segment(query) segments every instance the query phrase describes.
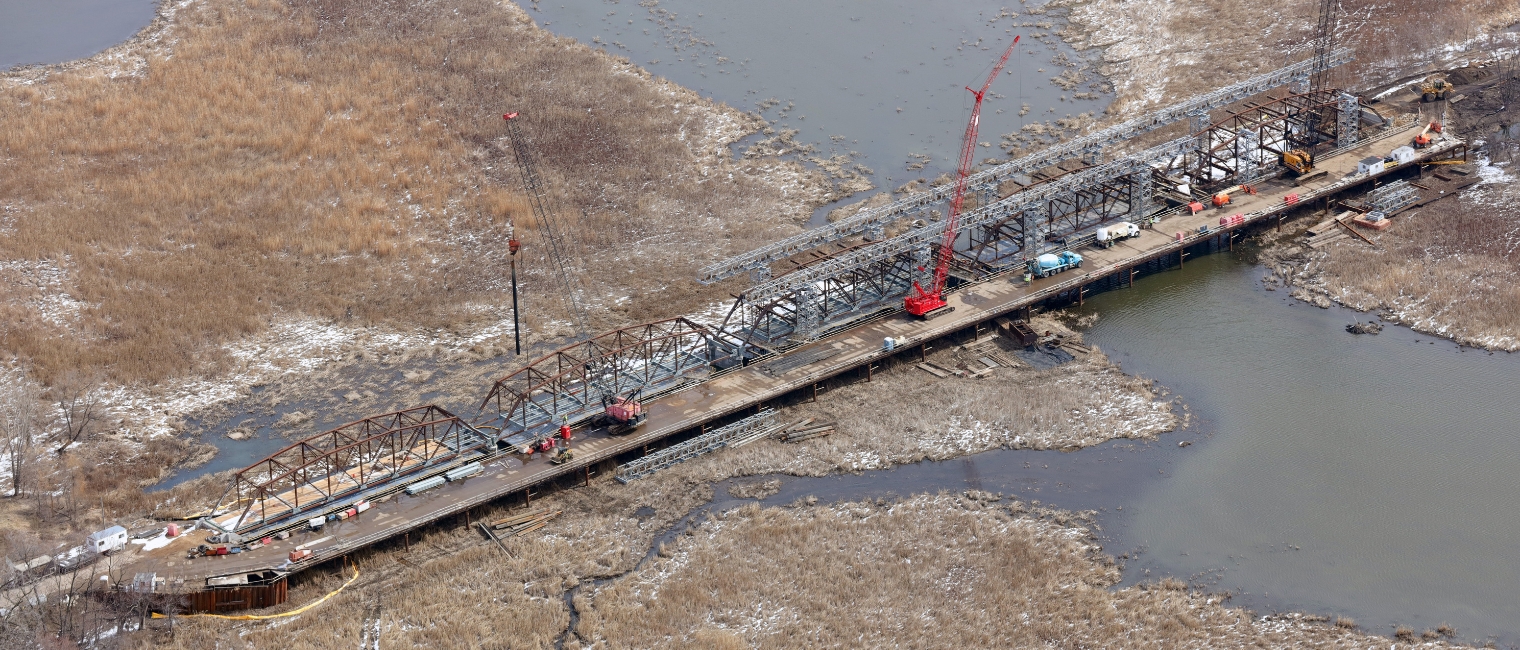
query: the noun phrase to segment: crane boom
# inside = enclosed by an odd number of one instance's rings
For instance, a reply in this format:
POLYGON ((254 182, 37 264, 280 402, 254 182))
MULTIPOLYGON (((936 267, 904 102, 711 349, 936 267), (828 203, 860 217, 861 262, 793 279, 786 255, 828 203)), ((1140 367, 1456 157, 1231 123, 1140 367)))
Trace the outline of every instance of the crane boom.
POLYGON ((572 315, 579 329, 578 335, 581 339, 590 335, 589 320, 580 295, 585 291, 578 274, 572 272, 568 259, 573 253, 569 242, 565 241, 565 234, 544 200, 543 183, 537 171, 533 153, 516 120, 521 113, 513 112, 502 115, 508 128, 509 140, 521 173, 523 184, 547 247, 548 256, 567 296, 572 315))
POLYGON ((931 285, 927 290, 914 281, 914 293, 905 298, 905 309, 913 315, 928 318, 938 314, 947 304, 942 295, 948 279, 949 265, 954 253, 954 244, 957 237, 957 226, 967 187, 967 181, 973 166, 979 126, 979 113, 985 95, 992 83, 1005 66, 1019 39, 1017 35, 998 61, 980 89, 965 88, 974 95, 974 104, 964 135, 953 195, 946 223, 945 234, 938 251, 937 261, 931 285))

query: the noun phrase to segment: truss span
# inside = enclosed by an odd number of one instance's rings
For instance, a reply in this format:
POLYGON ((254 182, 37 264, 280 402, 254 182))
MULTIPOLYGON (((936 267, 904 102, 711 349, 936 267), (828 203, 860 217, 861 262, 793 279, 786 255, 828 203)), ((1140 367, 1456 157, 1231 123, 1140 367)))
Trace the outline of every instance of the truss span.
POLYGON ((552 432, 561 422, 576 423, 602 412, 602 398, 641 388, 646 393, 674 387, 690 380, 704 377, 727 360, 733 347, 707 327, 683 318, 674 318, 616 330, 591 339, 565 346, 496 381, 479 408, 483 411, 492 406, 500 419, 502 443, 516 447, 534 437, 552 432))
POLYGON ((396 480, 430 468, 437 468, 490 448, 491 438, 437 405, 428 405, 358 420, 299 441, 236 473, 213 512, 225 513, 210 520, 219 530, 245 534, 302 514, 319 511, 396 480))
POLYGON ((1357 98, 1340 90, 1327 89, 1303 93, 1290 93, 1280 97, 1266 97, 1250 103, 1195 134, 1199 145, 1185 154, 1167 161, 1167 175, 1188 183, 1198 191, 1209 191, 1234 185, 1280 171, 1280 157, 1285 152, 1297 149, 1320 152, 1328 149, 1345 147, 1361 139, 1367 121, 1357 98))
MULTIPOLYGON (((986 196, 995 195, 998 184, 1010 180, 1019 181, 1040 170, 1079 157, 1098 161, 1109 146, 1181 121, 1207 119, 1208 112, 1284 85, 1305 86, 1319 63, 1318 58, 1311 58, 1276 70, 1252 77, 1119 124, 1052 146, 1030 155, 972 174, 967 185, 975 195, 986 196)), ((949 200, 954 184, 934 186, 927 192, 912 195, 887 205, 865 210, 825 226, 809 230, 737 256, 706 266, 699 271, 698 280, 706 285, 749 271, 760 284, 770 279, 770 264, 853 235, 864 233, 871 239, 878 239, 885 228, 900 219, 928 216, 930 212, 941 209, 949 200)), ((1350 62, 1354 57, 1350 48, 1339 48, 1328 54, 1324 64, 1333 67, 1350 62)))

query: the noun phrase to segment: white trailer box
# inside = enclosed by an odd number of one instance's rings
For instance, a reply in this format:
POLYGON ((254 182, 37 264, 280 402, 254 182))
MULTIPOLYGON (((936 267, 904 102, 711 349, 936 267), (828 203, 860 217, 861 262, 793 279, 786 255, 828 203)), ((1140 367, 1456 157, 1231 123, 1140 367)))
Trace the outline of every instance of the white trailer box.
POLYGON ((1414 161, 1416 157, 1416 152, 1411 146, 1405 145, 1392 150, 1391 155, 1395 160, 1398 165, 1406 164, 1414 161))
POLYGON ((1380 173, 1384 171, 1384 159, 1377 157, 1369 157, 1362 160, 1358 163, 1358 168, 1357 173, 1370 175, 1380 173))
POLYGON ((87 539, 86 547, 98 554, 106 554, 125 549, 129 535, 125 528, 118 526, 114 526, 91 534, 87 539))

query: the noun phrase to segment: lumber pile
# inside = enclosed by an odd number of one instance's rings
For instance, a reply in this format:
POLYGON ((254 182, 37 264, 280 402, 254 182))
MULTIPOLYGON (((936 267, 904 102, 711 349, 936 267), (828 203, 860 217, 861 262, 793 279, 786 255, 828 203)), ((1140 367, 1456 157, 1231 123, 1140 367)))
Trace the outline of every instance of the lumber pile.
POLYGON ((797 442, 831 435, 835 430, 835 423, 821 423, 815 424, 815 418, 808 418, 794 423, 778 431, 774 436, 783 442, 797 442))
POLYGON ((492 523, 489 527, 495 531, 502 531, 492 535, 499 538, 509 538, 523 535, 543 528, 550 520, 559 515, 563 511, 550 511, 546 509, 540 509, 507 517, 492 523))

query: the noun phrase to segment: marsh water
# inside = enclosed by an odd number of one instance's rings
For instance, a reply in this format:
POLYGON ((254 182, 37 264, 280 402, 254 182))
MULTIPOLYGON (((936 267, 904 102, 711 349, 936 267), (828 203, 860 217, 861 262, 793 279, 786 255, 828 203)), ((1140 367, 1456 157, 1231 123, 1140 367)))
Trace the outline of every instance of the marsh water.
MULTIPOLYGON (((1082 309, 1100 316, 1086 336, 1129 370, 1153 378, 1185 398, 1195 421, 1189 428, 1152 442, 1117 441, 1075 453, 996 451, 952 461, 817 479, 785 478, 782 492, 764 501, 781 505, 809 495, 838 500, 973 488, 1006 493, 1059 508, 1096 510, 1106 551, 1126 555, 1125 583, 1175 576, 1218 590, 1259 611, 1296 610, 1352 616, 1370 631, 1388 634, 1396 623, 1424 629, 1447 621, 1466 639, 1520 640, 1520 482, 1514 478, 1520 450, 1519 358, 1466 349, 1392 325, 1376 336, 1348 335, 1343 325, 1368 315, 1304 305, 1260 286, 1262 270, 1230 254, 1216 254, 1089 299, 1082 309)), ((942 5, 889 0, 832 3, 663 0, 657 4, 609 0, 550 0, 528 10, 549 30, 606 46, 665 77, 748 111, 775 97, 766 115, 828 152, 851 153, 883 188, 949 169, 971 101, 961 86, 978 83, 1012 34, 1048 30, 1014 27, 995 2, 942 5), (923 169, 910 169, 913 153, 931 157, 923 169)), ((83 58, 130 37, 152 19, 152 0, 0 0, 0 67, 83 58)), ((1064 46, 1028 40, 990 96, 981 140, 990 142, 1030 121, 1101 109, 1108 98, 1075 101, 1049 82, 1064 46)), ((175 480, 242 465, 289 442, 271 431, 275 414, 256 424, 258 438, 236 443, 207 428, 223 454, 175 480)))
POLYGON ((1086 69, 1083 82, 1064 90, 1051 80, 1068 68, 1081 68, 1083 56, 1050 34, 1062 24, 1059 16, 1026 14, 1028 5, 983 0, 948 4, 892 0, 817 2, 805 0, 544 0, 523 5, 542 27, 625 56, 656 74, 745 111, 758 111, 780 128, 798 129, 797 142, 817 144, 819 156, 845 155, 868 168, 878 189, 892 189, 917 178, 953 171, 973 100, 964 86, 978 87, 1016 34, 1024 37, 984 102, 978 147, 976 159, 1008 158, 999 147, 1002 135, 1019 131, 1026 124, 1051 121, 1088 112, 1100 115, 1111 99, 1102 80, 1086 69), (1010 6, 1021 15, 1004 14, 1010 6))
POLYGON ((1186 268, 1140 278, 1135 286, 1090 297, 1081 311, 1099 315, 1086 337, 1130 371, 1153 379, 1184 398, 1193 419, 1188 428, 1151 442, 1117 441, 1073 453, 1005 450, 851 476, 783 479, 782 492, 764 501, 779 506, 809 495, 828 501, 900 496, 947 490, 981 489, 1068 510, 1096 510, 1105 552, 1125 555, 1125 584, 1175 576, 1209 590, 1234 594, 1232 603, 1260 612, 1291 611, 1350 616, 1372 633, 1391 634, 1397 624, 1425 630, 1449 622, 1465 640, 1520 641, 1520 564, 1514 560, 1520 549, 1520 482, 1514 478, 1520 457, 1520 408, 1511 397, 1520 381, 1520 357, 1467 349, 1390 324, 1380 335, 1351 335, 1343 327, 1368 315, 1344 309, 1312 307, 1261 287, 1262 269, 1225 252, 1188 261, 1186 268))
MULTIPOLYGON (((1236 594, 1237 601, 1264 610, 1294 609, 1352 616, 1371 631, 1388 634, 1395 623, 1421 628, 1450 622, 1467 638, 1520 638, 1520 513, 1516 461, 1520 459, 1520 407, 1512 397, 1520 379, 1520 357, 1475 351, 1391 325, 1377 336, 1348 334, 1343 326, 1369 315, 1309 306, 1259 286, 1262 270, 1230 254, 1216 254, 1089 300, 1084 308, 1101 316, 1086 336, 1130 370, 1156 379, 1187 400, 1194 425, 1155 444, 1115 443, 1073 454, 1007 451, 856 476, 793 480, 770 503, 784 503, 806 494, 838 499, 972 487, 1020 493, 1066 509, 1100 509, 1106 549, 1128 554, 1126 581, 1173 575, 1236 594)), ((798 137, 854 151, 884 189, 950 166, 970 103, 963 86, 977 83, 1013 33, 1027 36, 989 101, 981 142, 1018 129, 1023 121, 1103 108, 1108 96, 1078 104, 1050 82, 1055 56, 1076 57, 1058 43, 1030 42, 1032 17, 1000 18, 1001 3, 936 4, 878 0, 832 3, 670 0, 543 0, 529 10, 549 30, 606 47, 674 81, 748 111, 773 97, 794 108, 764 115, 800 131, 798 137), (925 170, 908 169, 916 152, 933 157, 925 170), (1023 102, 1033 106, 1029 116, 1016 115, 1023 102)))
POLYGON ((57 63, 91 56, 130 38, 153 20, 157 3, 153 0, 0 0, 0 71, 17 65, 57 63))

